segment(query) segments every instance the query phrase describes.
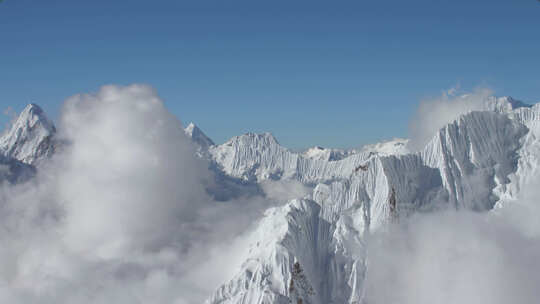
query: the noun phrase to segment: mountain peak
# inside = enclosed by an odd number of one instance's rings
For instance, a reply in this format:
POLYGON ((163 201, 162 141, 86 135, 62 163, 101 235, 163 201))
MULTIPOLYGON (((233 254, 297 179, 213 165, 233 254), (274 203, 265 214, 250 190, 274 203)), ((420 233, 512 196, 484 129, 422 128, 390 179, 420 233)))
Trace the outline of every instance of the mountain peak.
POLYGON ((525 103, 510 96, 501 97, 501 99, 502 99, 509 103, 512 107, 512 109, 514 109, 524 107, 532 107, 532 105, 528 104, 525 103))
POLYGON ((267 141, 273 143, 279 144, 278 140, 277 140, 273 134, 269 132, 259 133, 252 133, 250 132, 243 135, 253 139, 254 139, 267 141))
POLYGON ((25 113, 26 112, 31 113, 29 112, 38 113, 44 113, 44 112, 40 106, 36 104, 32 103, 29 103, 21 113, 25 113))
POLYGON ((207 148, 216 144, 197 126, 192 122, 184 129, 184 130, 187 136, 189 137, 196 143, 203 148, 207 148))
POLYGON ((32 164, 43 157, 51 154, 53 148, 51 138, 57 132, 53 122, 48 118, 43 110, 37 104, 28 104, 20 114, 11 127, 0 139, 0 153, 7 156, 28 164, 32 164))
POLYGON ((15 129, 31 129, 38 125, 46 131, 53 134, 56 130, 53 123, 47 116, 41 107, 35 104, 31 103, 24 108, 13 125, 11 129, 12 131, 15 129))
POLYGON ((301 155, 306 158, 314 160, 337 161, 356 153, 356 151, 351 149, 347 150, 337 149, 326 148, 319 146, 314 146, 304 151, 301 155))
POLYGON ((501 113, 509 113, 518 108, 531 107, 531 105, 524 103, 509 96, 499 97, 490 96, 485 100, 484 105, 484 110, 493 111, 501 113))

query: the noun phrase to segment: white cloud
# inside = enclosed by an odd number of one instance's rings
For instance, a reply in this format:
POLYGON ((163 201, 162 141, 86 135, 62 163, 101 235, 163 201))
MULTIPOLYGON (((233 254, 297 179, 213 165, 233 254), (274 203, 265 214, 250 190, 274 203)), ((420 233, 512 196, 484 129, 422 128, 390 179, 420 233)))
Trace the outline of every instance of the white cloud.
MULTIPOLYGON (((0 303, 201 303, 219 284, 232 277, 247 253, 249 238, 247 234, 266 208, 284 200, 306 195, 308 190, 300 183, 267 182, 261 185, 266 197, 241 197, 225 202, 216 202, 208 195, 204 186, 212 183, 213 176, 206 163, 195 157, 195 149, 184 133, 178 120, 168 112, 154 90, 144 84, 125 87, 107 86, 95 94, 74 96, 66 101, 60 118, 59 135, 70 144, 40 171, 36 179, 18 186, 0 185, 0 303)), ((540 282, 540 226, 537 221, 540 211, 537 202, 536 181, 523 190, 524 195, 511 207, 489 214, 446 212, 417 216, 373 235, 370 241, 366 289, 369 303, 493 303, 534 303, 540 296, 537 286, 540 282)), ((482 90, 464 97, 447 96, 421 105, 414 123, 418 133, 415 138, 418 145, 433 135, 438 128, 465 112, 476 109, 489 92, 482 90)))
MULTIPOLYGON (((426 214, 418 214, 374 233, 369 240, 368 274, 365 287, 368 303, 399 303, 403 304, 452 303, 470 304, 485 303, 535 303, 540 296, 540 263, 537 258, 540 254, 540 207, 538 185, 540 176, 536 176, 527 186, 522 188, 520 196, 514 201, 505 203, 503 208, 486 213, 476 213, 469 211, 445 211, 426 214)), ((461 95, 458 87, 450 89, 439 98, 422 101, 410 124, 411 131, 410 150, 421 150, 439 129, 467 112, 484 109, 486 100, 493 94, 489 89, 477 89, 473 93, 461 95)), ((487 188, 481 180, 473 178, 467 186, 476 191, 487 188)))
POLYGON ((204 186, 210 184, 213 178, 207 164, 195 157, 195 149, 176 118, 168 112, 154 90, 145 85, 132 85, 127 87, 105 86, 98 93, 73 96, 65 102, 60 119, 59 136, 70 144, 41 170, 37 178, 26 184, 14 186, 3 185, 0 192, 0 303, 200 303, 221 283, 228 279, 242 260, 245 240, 243 233, 272 203, 260 197, 243 197, 233 201, 217 202, 211 199, 204 186))
POLYGON ((272 200, 279 202, 286 202, 290 200, 298 198, 302 198, 312 193, 312 189, 298 181, 292 180, 280 180, 278 181, 268 180, 261 183, 261 187, 266 197, 272 200))
MULTIPOLYGON (((483 303, 501 304, 506 303, 536 303, 540 295, 539 285, 540 281, 540 227, 538 220, 540 209, 537 197, 538 191, 531 186, 523 190, 523 195, 518 201, 507 204, 504 208, 488 213, 475 213, 467 211, 450 211, 428 214, 420 214, 374 234, 370 240, 366 289, 368 303, 401 303, 405 304, 450 303, 474 304, 483 303)), ((537 185, 540 177, 533 183, 537 185)))
POLYGON ((410 121, 410 140, 407 147, 412 151, 416 151, 422 149, 427 143, 436 133, 442 127, 458 118, 461 115, 473 111, 483 109, 486 98, 492 96, 492 91, 485 88, 479 88, 470 94, 456 96, 459 90, 459 85, 444 93, 438 98, 421 101, 419 106, 415 114, 410 121))

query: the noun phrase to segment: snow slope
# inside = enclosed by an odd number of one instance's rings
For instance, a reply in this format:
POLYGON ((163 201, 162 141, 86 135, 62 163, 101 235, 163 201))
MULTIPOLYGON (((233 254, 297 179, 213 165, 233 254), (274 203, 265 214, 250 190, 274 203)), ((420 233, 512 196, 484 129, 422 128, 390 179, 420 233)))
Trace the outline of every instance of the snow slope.
POLYGON ((192 141, 198 145, 203 149, 207 149, 211 146, 215 145, 213 141, 207 136, 203 132, 200 128, 193 123, 190 123, 184 130, 186 134, 192 141))
POLYGON ((53 137, 57 130, 51 120, 49 120, 43 110, 38 106, 34 104, 30 104, 23 110, 12 126, 0 139, 0 153, 7 157, 16 159, 27 164, 35 164, 54 153, 54 148, 53 137))
POLYGON ((361 303, 364 295, 363 284, 366 273, 364 236, 370 231, 380 229, 386 222, 396 220, 411 213, 431 210, 435 208, 465 208, 475 210, 488 210, 513 198, 527 178, 535 173, 538 166, 540 147, 537 143, 540 121, 540 106, 528 107, 510 98, 491 98, 484 103, 484 111, 469 112, 440 130, 422 151, 414 154, 404 154, 399 151, 392 155, 362 151, 338 161, 324 161, 293 153, 279 145, 270 134, 248 134, 234 138, 225 144, 210 149, 213 159, 227 174, 244 180, 261 181, 268 179, 294 179, 314 187, 312 197, 293 201, 282 207, 269 211, 254 235, 257 245, 235 277, 220 287, 207 303, 361 303))
MULTIPOLYGON (((501 207, 515 200, 521 189, 537 174, 540 167, 540 105, 529 106, 508 97, 499 98, 489 97, 476 110, 463 115, 439 130, 421 151, 412 154, 407 151, 407 140, 401 139, 366 146, 358 150, 346 151, 316 147, 302 153, 296 153, 282 146, 270 133, 258 134, 250 133, 234 137, 223 144, 217 145, 192 123, 184 131, 198 146, 198 156, 208 159, 218 174, 229 179, 219 187, 237 184, 235 189, 249 189, 240 185, 254 185, 270 180, 301 182, 312 189, 312 193, 306 197, 295 199, 284 205, 269 209, 251 236, 251 246, 247 248, 249 256, 233 278, 218 288, 207 300, 207 304, 224 303, 296 303, 362 303, 364 296, 364 282, 367 274, 366 257, 366 238, 367 234, 410 214, 441 208, 469 209, 483 211, 501 207)), ((21 177, 31 175, 33 167, 25 164, 36 164, 55 152, 54 126, 37 105, 29 105, 10 129, 0 139, 0 180, 15 182, 21 177)), ((230 196, 225 188, 224 197, 230 196)))
POLYGON ((380 143, 364 145, 361 149, 362 152, 369 152, 382 155, 400 155, 409 153, 407 146, 408 140, 406 139, 395 138, 395 139, 389 141, 385 141, 380 143))
POLYGON ((358 152, 355 150, 348 150, 332 149, 317 146, 310 148, 303 152, 302 155, 305 158, 316 160, 333 161, 340 160, 358 152))

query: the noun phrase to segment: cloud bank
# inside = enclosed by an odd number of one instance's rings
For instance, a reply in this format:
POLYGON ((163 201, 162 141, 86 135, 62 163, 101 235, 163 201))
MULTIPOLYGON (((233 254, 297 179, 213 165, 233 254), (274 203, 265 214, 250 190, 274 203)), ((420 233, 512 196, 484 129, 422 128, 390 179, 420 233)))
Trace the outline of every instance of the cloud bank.
MULTIPOLYGON (((250 237, 247 233, 269 206, 310 193, 303 184, 292 182, 267 182, 260 185, 265 196, 234 196, 235 200, 215 201, 206 189, 214 187, 214 177, 205 162, 195 156, 195 149, 182 130, 180 121, 170 114, 153 88, 142 85, 106 86, 95 94, 84 94, 71 97, 64 104, 58 130, 65 147, 30 182, 14 186, 0 184, 0 303, 201 303, 221 283, 231 278, 245 258, 250 237)), ((523 196, 511 206, 485 214, 462 212, 445 212, 417 215, 372 235, 369 241, 366 289, 367 303, 442 303, 535 303, 540 296, 540 233, 537 183, 540 177, 522 190, 523 196)), ((448 96, 422 104, 413 123, 416 145, 421 146, 443 125, 463 113, 480 108, 489 91, 481 91, 462 97, 448 96)))
POLYGON ((540 213, 537 185, 540 180, 539 175, 528 187, 524 188, 521 197, 503 208, 486 213, 475 213, 468 211, 447 211, 436 213, 416 215, 373 235, 370 240, 366 289, 368 303, 401 303, 405 304, 450 303, 472 304, 483 303, 501 304, 506 303, 536 303, 540 297, 540 260, 540 227, 538 220, 540 213))
POLYGON ((228 279, 243 260, 246 239, 243 233, 272 203, 261 197, 245 197, 225 202, 216 202, 205 190, 213 181, 213 174, 208 169, 208 164, 196 157, 191 141, 186 137, 179 121, 167 111, 163 103, 152 88, 142 85, 132 85, 127 87, 107 86, 95 94, 76 95, 68 99, 63 106, 58 130, 61 140, 68 143, 31 182, 16 186, 0 185, 0 303, 200 303, 221 283, 228 279))

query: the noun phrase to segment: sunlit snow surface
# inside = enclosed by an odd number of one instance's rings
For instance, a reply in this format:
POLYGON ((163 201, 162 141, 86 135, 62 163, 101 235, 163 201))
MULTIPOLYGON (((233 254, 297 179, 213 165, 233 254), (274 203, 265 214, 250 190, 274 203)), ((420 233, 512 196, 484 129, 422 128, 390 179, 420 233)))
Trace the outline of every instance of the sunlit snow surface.
MULTIPOLYGON (((510 98, 494 98, 490 97, 475 111, 462 115, 439 130, 421 151, 410 153, 407 139, 397 139, 352 150, 343 150, 315 147, 303 152, 294 152, 280 145, 270 133, 258 134, 250 133, 235 137, 218 146, 192 123, 184 131, 197 144, 199 157, 209 160, 215 170, 224 176, 248 185, 260 185, 272 181, 298 182, 310 188, 309 194, 268 210, 249 238, 251 245, 245 250, 248 257, 234 277, 220 287, 208 298, 207 303, 253 304, 264 303, 363 303, 366 298, 365 282, 368 275, 367 246, 368 235, 384 228, 388 224, 416 213, 440 209, 467 209, 477 211, 497 210, 516 200, 521 190, 536 174, 540 159, 540 106, 527 106, 510 98)), ((13 125, 0 139, 0 178, 13 182, 26 179, 33 174, 34 166, 55 152, 55 127, 39 107, 30 104, 13 125)))
POLYGON ((30 104, 22 112, 12 126, 0 139, 0 153, 8 157, 14 158, 28 164, 34 164, 44 157, 52 155, 53 151, 52 137, 56 132, 54 125, 46 116, 42 109, 38 106, 34 104, 30 104))
POLYGON ((420 152, 407 154, 407 140, 397 140, 367 146, 353 153, 345 151, 332 159, 333 150, 313 148, 301 154, 292 152, 278 144, 277 140, 269 134, 248 134, 236 137, 224 144, 210 148, 211 159, 228 175, 248 181, 260 182, 268 179, 279 180, 297 180, 314 187, 312 195, 268 212, 255 235, 259 236, 257 246, 236 277, 217 290, 207 303, 295 303, 299 298, 304 303, 360 303, 365 299, 366 259, 365 236, 398 218, 418 212, 441 208, 464 209, 486 211, 512 200, 538 167, 540 147, 536 139, 539 131, 540 106, 528 107, 509 98, 490 98, 485 101, 482 111, 475 111, 461 116, 455 121, 442 128, 420 152), (291 291, 288 285, 293 280, 291 272, 297 262, 301 265, 308 284, 300 284, 291 291), (391 206, 392 196, 396 203, 395 209, 391 206))

